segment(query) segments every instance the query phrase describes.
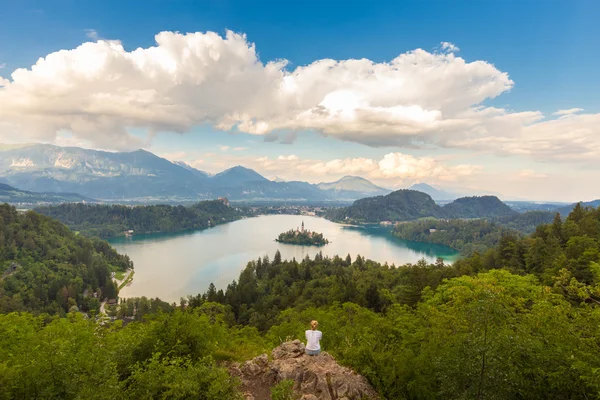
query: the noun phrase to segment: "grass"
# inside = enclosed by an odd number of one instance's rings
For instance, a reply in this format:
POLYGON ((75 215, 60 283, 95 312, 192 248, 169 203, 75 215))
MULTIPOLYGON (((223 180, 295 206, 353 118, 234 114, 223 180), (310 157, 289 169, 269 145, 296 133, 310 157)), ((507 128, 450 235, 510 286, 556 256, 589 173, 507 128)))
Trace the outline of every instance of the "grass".
POLYGON ((134 271, 131 271, 129 275, 122 283, 118 288, 118 290, 120 290, 124 287, 130 282, 133 280, 134 271))
POLYGON ((119 280, 119 281, 123 280, 125 276, 125 272, 121 271, 117 271, 116 273, 115 271, 115 279, 119 280))

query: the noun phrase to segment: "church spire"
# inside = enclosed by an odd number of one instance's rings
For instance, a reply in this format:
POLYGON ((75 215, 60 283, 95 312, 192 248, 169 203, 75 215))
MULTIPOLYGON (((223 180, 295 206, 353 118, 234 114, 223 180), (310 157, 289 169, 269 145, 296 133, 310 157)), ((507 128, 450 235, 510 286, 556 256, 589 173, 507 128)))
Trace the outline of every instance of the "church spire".
POLYGON ((304 223, 302 220, 301 231, 304 232, 304 223))

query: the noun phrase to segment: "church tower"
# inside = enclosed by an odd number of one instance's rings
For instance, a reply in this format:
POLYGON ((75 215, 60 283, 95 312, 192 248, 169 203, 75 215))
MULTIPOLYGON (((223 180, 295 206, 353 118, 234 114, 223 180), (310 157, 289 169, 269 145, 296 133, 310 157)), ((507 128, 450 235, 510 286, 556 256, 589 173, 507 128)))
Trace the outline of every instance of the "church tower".
POLYGON ((302 220, 301 231, 304 232, 304 223, 302 220))

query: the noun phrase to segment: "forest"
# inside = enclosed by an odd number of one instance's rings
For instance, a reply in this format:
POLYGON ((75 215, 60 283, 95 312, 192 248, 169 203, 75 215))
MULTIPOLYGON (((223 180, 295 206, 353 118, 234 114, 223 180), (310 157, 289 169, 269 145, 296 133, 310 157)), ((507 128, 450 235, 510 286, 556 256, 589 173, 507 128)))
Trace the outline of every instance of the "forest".
POLYGON ((103 205, 90 205, 79 203, 71 203, 37 208, 35 211, 59 220, 73 230, 88 236, 94 236, 106 239, 124 235, 126 231, 133 230, 135 234, 145 234, 159 232, 175 232, 198 229, 204 229, 219 224, 233 221, 242 217, 241 212, 227 205, 221 200, 201 201, 191 206, 150 205, 146 206, 103 205))
POLYGON ((111 277, 111 272, 122 271, 133 268, 133 264, 127 256, 120 255, 105 242, 99 239, 91 239, 75 234, 60 222, 34 212, 18 213, 14 207, 5 204, 0 206, 0 312, 20 311, 64 315, 71 309, 86 311, 99 310, 99 299, 116 297, 117 289, 111 277))
POLYGON ((476 252, 483 253, 489 248, 497 244, 504 235, 518 235, 518 232, 507 228, 499 224, 483 219, 471 219, 467 220, 459 219, 446 220, 430 219, 398 223, 393 230, 393 235, 405 240, 433 243, 446 245, 460 251, 464 255, 470 255, 476 252))
POLYGON ((413 221, 402 222, 395 225, 393 233, 396 237, 406 240, 442 244, 458 250, 464 255, 471 255, 476 252, 483 253, 488 249, 498 244, 503 236, 518 236, 533 233, 539 225, 550 223, 556 218, 560 218, 559 214, 542 211, 529 211, 525 213, 487 219, 436 219, 430 218, 413 221))
POLYGON ((600 210, 577 206, 564 221, 558 218, 527 236, 503 235, 497 245, 449 265, 420 263, 403 266, 381 264, 359 257, 323 257, 283 260, 280 253, 249 262, 236 281, 223 290, 211 285, 206 292, 169 305, 156 299, 133 299, 123 302, 118 320, 98 322, 73 311, 65 317, 12 313, 0 315, 0 398, 169 398, 230 399, 241 398, 226 368, 229 361, 242 361, 267 351, 286 339, 302 338, 309 321, 316 318, 323 333, 322 347, 340 362, 366 377, 383 397, 389 399, 600 399, 600 219, 600 210))

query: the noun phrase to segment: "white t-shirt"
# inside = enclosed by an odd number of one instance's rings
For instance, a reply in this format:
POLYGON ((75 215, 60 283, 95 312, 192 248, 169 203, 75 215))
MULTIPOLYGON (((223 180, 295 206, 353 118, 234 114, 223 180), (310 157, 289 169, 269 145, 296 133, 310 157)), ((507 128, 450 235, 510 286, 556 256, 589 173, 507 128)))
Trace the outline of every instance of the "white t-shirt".
POLYGON ((306 330, 305 334, 307 342, 306 347, 307 350, 320 350, 320 345, 319 341, 321 340, 322 336, 322 332, 318 330, 306 330))

